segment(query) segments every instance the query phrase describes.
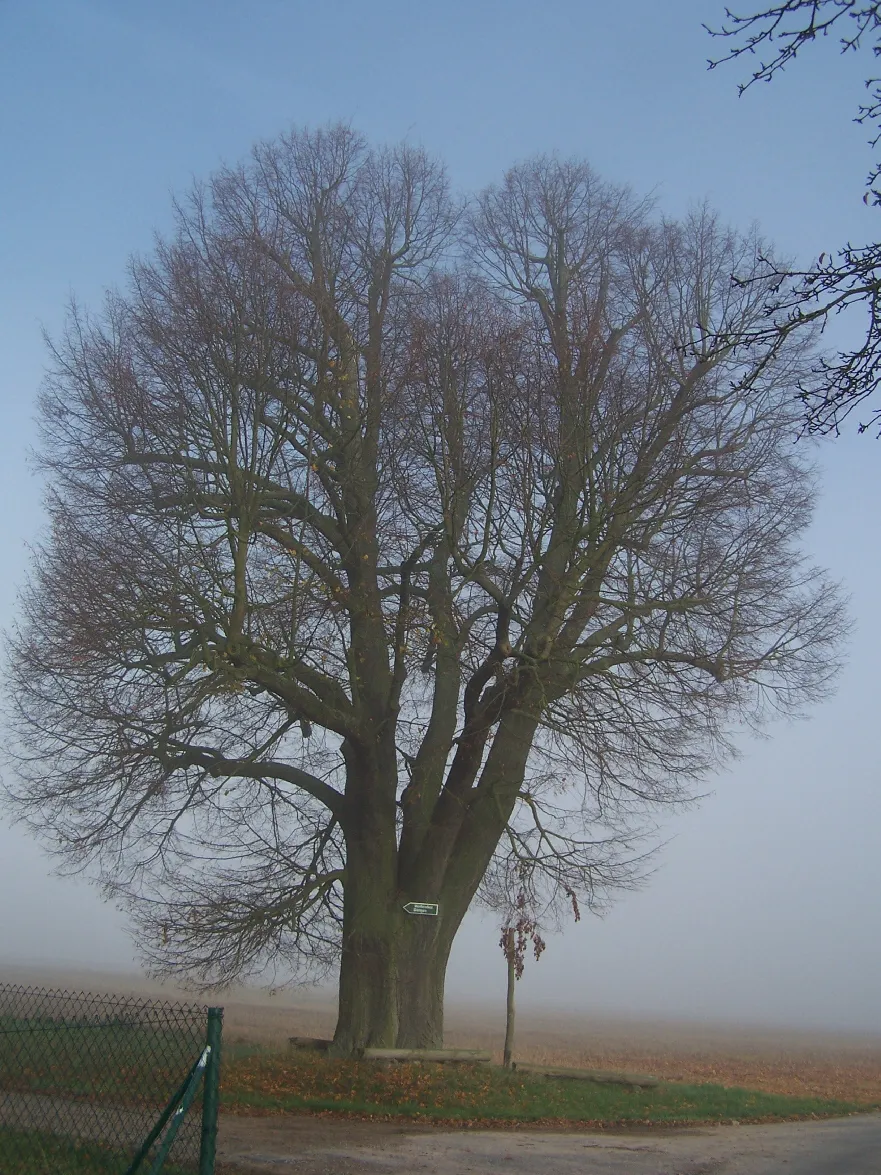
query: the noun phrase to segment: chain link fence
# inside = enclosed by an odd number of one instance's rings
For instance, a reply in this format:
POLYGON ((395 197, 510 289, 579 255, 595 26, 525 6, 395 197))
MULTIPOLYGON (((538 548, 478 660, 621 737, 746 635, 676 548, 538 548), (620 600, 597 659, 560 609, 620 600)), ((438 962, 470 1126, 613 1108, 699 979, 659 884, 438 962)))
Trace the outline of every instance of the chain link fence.
POLYGON ((0 1171, 5 1175, 112 1175, 147 1175, 160 1167, 164 1175, 212 1175, 214 1164, 222 1009, 136 998, 0 985, 0 1171), (174 1112, 192 1099, 188 1112, 174 1112))

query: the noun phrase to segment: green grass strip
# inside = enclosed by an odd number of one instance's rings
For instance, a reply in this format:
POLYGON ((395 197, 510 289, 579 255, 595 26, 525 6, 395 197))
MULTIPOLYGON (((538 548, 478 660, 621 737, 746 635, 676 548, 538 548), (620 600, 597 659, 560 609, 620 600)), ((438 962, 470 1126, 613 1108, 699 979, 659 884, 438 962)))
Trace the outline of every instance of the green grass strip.
POLYGON ((340 1061, 316 1057, 256 1056, 235 1061, 224 1071, 221 1108, 235 1112, 300 1110, 327 1111, 377 1117, 395 1116, 457 1122, 554 1122, 602 1124, 637 1123, 672 1125, 696 1123, 753 1122, 850 1115, 873 1107, 848 1102, 808 1097, 791 1097, 708 1084, 661 1083, 657 1088, 643 1089, 541 1077, 487 1066, 443 1066, 404 1064, 385 1067, 365 1062, 340 1061))

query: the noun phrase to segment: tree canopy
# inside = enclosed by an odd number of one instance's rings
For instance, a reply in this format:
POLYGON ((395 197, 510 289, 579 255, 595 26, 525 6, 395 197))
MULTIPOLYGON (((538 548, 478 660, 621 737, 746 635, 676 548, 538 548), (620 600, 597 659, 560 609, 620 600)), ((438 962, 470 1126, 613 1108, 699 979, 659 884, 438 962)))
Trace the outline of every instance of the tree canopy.
POLYGON ((799 419, 798 386, 809 362, 802 342, 749 340, 768 298, 767 243, 721 226, 706 207, 675 223, 579 162, 539 156, 465 203, 451 197, 442 165, 416 147, 372 148, 347 125, 292 133, 258 146, 246 165, 224 168, 177 206, 177 231, 131 265, 128 282, 95 317, 73 305, 40 401, 49 529, 38 546, 11 644, 9 710, 15 737, 8 803, 66 862, 91 869, 111 894, 130 900, 145 955, 157 966, 222 983, 279 963, 300 973, 341 963, 337 1047, 436 1044, 442 1033, 443 976, 453 936, 488 870, 510 871, 529 892, 589 905, 633 877, 636 838, 646 809, 684 798, 731 749, 732 728, 799 711, 829 690, 846 621, 836 588, 799 551, 815 493, 807 446, 791 444, 799 419), (439 903, 437 918, 402 913, 408 901, 439 903))

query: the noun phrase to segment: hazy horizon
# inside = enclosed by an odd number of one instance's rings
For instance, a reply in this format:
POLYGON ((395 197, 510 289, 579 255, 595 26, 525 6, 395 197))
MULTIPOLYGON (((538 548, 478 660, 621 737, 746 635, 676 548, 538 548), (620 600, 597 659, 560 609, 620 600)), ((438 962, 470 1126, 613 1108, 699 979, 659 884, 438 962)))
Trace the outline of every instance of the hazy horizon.
MULTIPOLYGON (((173 979, 161 980, 146 976, 143 971, 92 967, 74 961, 66 965, 64 961, 45 962, 24 960, 8 964, 0 963, 0 983, 15 983, 69 991, 105 991, 211 1005, 229 1003, 292 1009, 336 1009, 337 991, 335 983, 305 983, 270 988, 258 983, 238 983, 205 992, 179 983, 173 979)), ((602 1005, 587 1007, 565 998, 555 999, 522 991, 522 984, 515 995, 519 1022, 528 1021, 531 1029, 545 1017, 549 1020, 577 1016, 591 1023, 640 1027, 663 1026, 750 1033, 777 1033, 801 1038, 824 1037, 881 1043, 881 1026, 868 1030, 864 1027, 717 1014, 710 1016, 680 1011, 626 1008, 602 1005)), ((447 1014, 457 1022, 472 1015, 491 1018, 493 1028, 504 1028, 504 985, 494 993, 485 990, 481 995, 448 993, 445 1003, 447 1014)))

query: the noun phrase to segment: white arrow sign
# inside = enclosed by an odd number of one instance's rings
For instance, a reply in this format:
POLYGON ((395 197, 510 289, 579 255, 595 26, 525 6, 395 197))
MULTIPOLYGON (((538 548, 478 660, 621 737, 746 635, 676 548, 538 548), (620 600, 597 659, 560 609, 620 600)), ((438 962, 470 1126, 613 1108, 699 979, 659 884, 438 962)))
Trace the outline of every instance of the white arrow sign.
POLYGON ((439 912, 439 905, 435 903, 410 901, 404 905, 402 909, 411 914, 418 915, 437 916, 439 912))

